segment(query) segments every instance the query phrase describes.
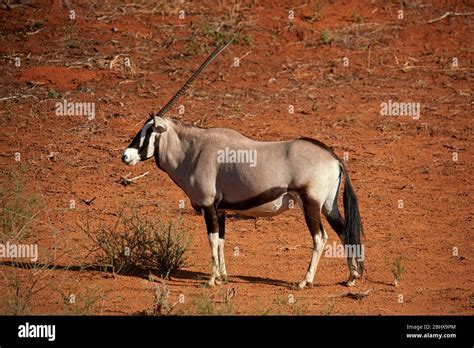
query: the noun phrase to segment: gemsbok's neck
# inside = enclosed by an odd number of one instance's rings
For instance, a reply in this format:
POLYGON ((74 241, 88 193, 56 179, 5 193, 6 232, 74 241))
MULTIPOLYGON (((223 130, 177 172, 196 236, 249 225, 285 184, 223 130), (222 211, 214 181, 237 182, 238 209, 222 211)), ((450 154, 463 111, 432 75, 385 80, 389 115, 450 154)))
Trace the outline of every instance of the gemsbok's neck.
POLYGON ((198 150, 203 129, 195 127, 182 125, 172 121, 170 129, 161 136, 158 147, 159 157, 159 167, 171 176, 180 168, 184 160, 198 150))

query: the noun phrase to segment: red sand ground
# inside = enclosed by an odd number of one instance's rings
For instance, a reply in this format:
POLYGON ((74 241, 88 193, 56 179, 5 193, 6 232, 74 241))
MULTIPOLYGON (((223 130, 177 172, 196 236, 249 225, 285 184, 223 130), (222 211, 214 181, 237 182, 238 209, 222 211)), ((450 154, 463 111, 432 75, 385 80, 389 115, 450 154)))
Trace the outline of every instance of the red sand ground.
MULTIPOLYGON (((55 265, 74 266, 84 264, 86 238, 77 226, 90 217, 95 221, 114 222, 114 213, 126 202, 140 206, 143 213, 172 219, 182 213, 193 238, 188 255, 192 264, 167 282, 172 303, 183 293, 185 301, 175 306, 173 314, 205 313, 208 302, 214 303, 214 313, 251 314, 473 314, 473 169, 472 134, 473 73, 472 16, 451 16, 430 24, 426 22, 448 12, 474 12, 469 2, 373 1, 322 1, 297 5, 286 2, 261 1, 230 4, 200 1, 199 5, 172 3, 166 5, 119 3, 73 5, 77 20, 69 20, 68 9, 56 1, 39 5, 27 5, 0 10, 2 64, 1 97, 20 96, 0 101, 1 144, 0 159, 3 171, 24 166, 28 192, 40 194, 47 208, 41 215, 40 260, 45 261, 45 251, 56 245, 55 265), (210 255, 203 219, 194 213, 182 191, 150 161, 131 168, 122 165, 119 155, 150 112, 159 110, 212 49, 216 41, 201 28, 239 23, 252 42, 233 45, 210 66, 180 102, 186 107, 183 121, 209 127, 229 127, 257 140, 283 140, 303 136, 315 137, 334 148, 339 157, 348 154, 347 166, 359 198, 366 236, 366 276, 352 289, 338 284, 347 278, 345 259, 322 257, 313 288, 297 292, 293 285, 304 277, 311 251, 311 240, 299 208, 278 217, 260 220, 232 218, 227 222, 227 262, 230 284, 209 289, 202 286, 209 273, 210 255), (96 117, 93 121, 81 116, 55 116, 55 103, 62 100, 96 102, 96 117), (380 104, 388 100, 421 103, 421 118, 380 116, 380 104), (125 188, 119 182, 120 176, 142 174, 148 170, 150 174, 125 188), (392 266, 399 258, 404 268, 398 288, 393 285, 392 266), (362 301, 343 296, 348 293, 372 290, 362 301), (228 307, 222 301, 223 294, 233 288, 237 292, 228 307), (185 198, 186 210, 180 214, 178 201, 185 198), (240 67, 231 67, 234 57, 242 57, 240 67), (123 68, 123 57, 130 57, 131 68, 123 68), (288 20, 288 10, 295 10, 295 20, 288 20), (21 152, 21 162, 14 162, 14 152, 21 152), (68 209, 70 199, 77 201, 76 209, 68 209), (15 57, 21 58, 21 67, 14 67, 15 57), (295 114, 288 114, 288 105, 294 105, 295 114), (233 256, 233 248, 239 247, 240 256, 233 256), (179 19, 179 10, 185 10, 185 19, 179 19), (96 197, 90 206, 81 202, 96 197), (452 67, 453 57, 458 59, 458 67, 452 67), (396 18, 402 8, 404 19, 396 18)), ((45 270, 39 283, 43 289, 32 297, 27 313, 57 313, 140 314, 152 309, 155 283, 141 276, 112 275, 102 271, 45 270), (63 295, 77 294, 77 305, 66 304, 63 295)), ((2 265, 1 273, 16 272, 26 285, 35 275, 30 271, 2 265)), ((330 243, 339 240, 325 221, 330 243)), ((0 277, 0 286, 6 288, 4 277, 0 277)))

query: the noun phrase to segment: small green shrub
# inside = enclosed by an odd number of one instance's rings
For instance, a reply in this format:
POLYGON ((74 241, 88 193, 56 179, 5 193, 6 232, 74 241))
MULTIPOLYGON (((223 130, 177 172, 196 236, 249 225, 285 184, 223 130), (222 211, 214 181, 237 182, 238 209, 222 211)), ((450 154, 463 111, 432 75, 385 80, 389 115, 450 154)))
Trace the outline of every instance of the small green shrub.
POLYGON ((106 267, 111 267, 114 273, 129 273, 147 269, 156 270, 163 277, 171 275, 181 268, 186 266, 186 253, 189 243, 188 233, 182 225, 181 219, 166 222, 154 221, 147 217, 139 215, 135 209, 128 213, 126 209, 121 209, 117 215, 117 219, 113 225, 102 225, 96 230, 92 229, 89 224, 81 227, 83 231, 93 243, 94 247, 93 253, 96 257, 96 263, 106 267))
POLYGON ((42 210, 37 195, 25 194, 25 182, 21 171, 9 171, 2 174, 2 182, 0 186, 0 242, 2 243, 19 241, 27 238, 31 236, 31 223, 38 215, 42 210))

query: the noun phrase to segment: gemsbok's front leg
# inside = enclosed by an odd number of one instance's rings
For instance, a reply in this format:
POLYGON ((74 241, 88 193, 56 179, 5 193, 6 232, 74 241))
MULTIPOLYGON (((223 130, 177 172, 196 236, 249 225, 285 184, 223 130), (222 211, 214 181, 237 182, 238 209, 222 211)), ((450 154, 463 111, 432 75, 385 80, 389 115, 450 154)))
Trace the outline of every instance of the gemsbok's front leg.
POLYGON ((218 221, 217 212, 214 206, 202 207, 206 225, 211 251, 212 267, 211 276, 208 282, 208 286, 214 286, 216 283, 220 285, 219 259, 219 225, 218 221))
POLYGON ((225 211, 218 211, 217 214, 218 217, 219 235, 218 253, 219 259, 219 271, 223 282, 226 283, 227 281, 227 274, 226 270, 224 253, 225 237, 225 211))
POLYGON ((328 237, 321 223, 320 206, 316 201, 307 198, 303 200, 303 207, 306 224, 311 234, 313 241, 313 251, 311 259, 305 279, 299 283, 299 288, 303 289, 306 285, 310 286, 313 284, 314 278, 318 264, 328 237))

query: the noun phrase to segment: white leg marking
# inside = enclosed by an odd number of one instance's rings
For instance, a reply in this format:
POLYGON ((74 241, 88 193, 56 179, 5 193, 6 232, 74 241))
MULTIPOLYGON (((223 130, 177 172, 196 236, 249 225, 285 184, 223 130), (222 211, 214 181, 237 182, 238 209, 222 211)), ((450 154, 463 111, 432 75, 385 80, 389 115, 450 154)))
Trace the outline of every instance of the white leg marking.
POLYGON ((216 283, 216 278, 219 278, 219 258, 218 251, 219 241, 219 237, 218 232, 214 232, 216 233, 210 233, 208 234, 210 247, 211 247, 212 269, 211 276, 208 283, 210 286, 214 286, 216 283))
POLYGON ((327 241, 328 237, 324 229, 319 232, 321 233, 316 233, 313 237, 313 251, 310 263, 305 279, 299 284, 299 288, 304 288, 307 284, 312 285, 316 271, 319 261, 324 249, 324 247, 327 241))
POLYGON ((223 281, 225 282, 227 279, 227 275, 225 263, 224 250, 225 240, 221 238, 219 238, 218 250, 219 258, 219 271, 223 281))

